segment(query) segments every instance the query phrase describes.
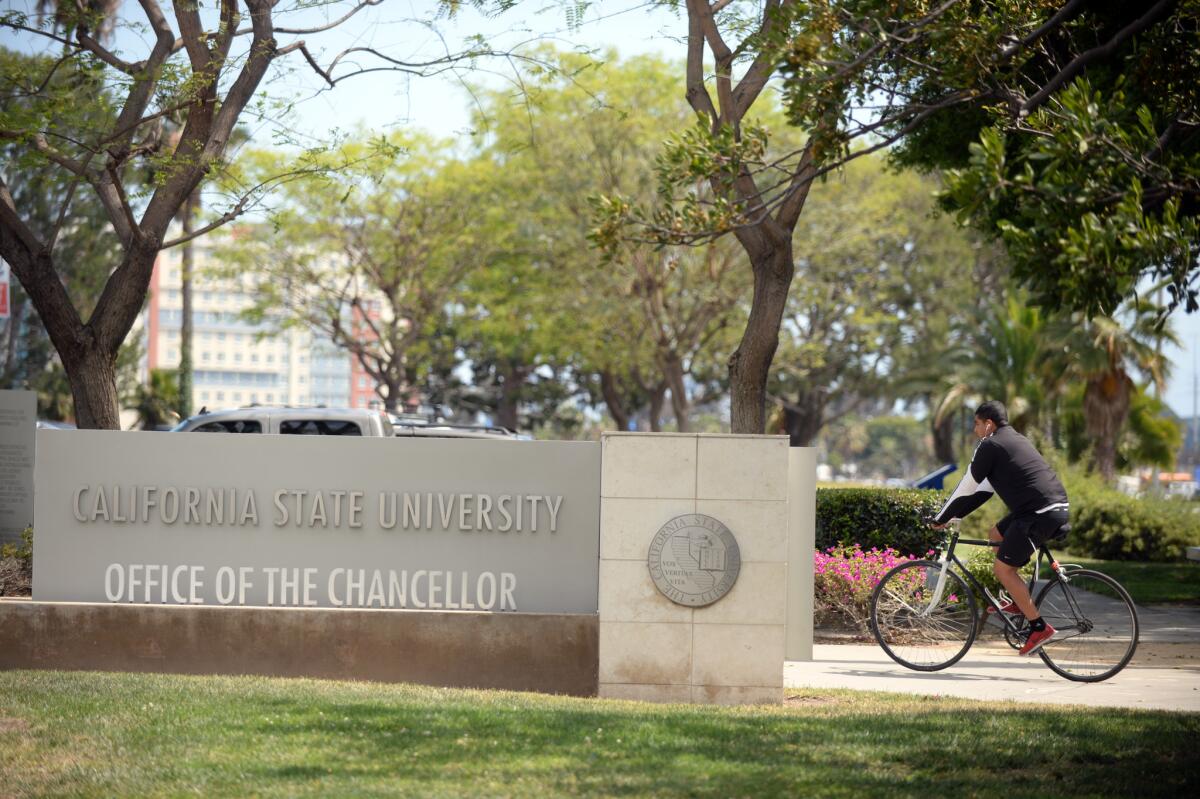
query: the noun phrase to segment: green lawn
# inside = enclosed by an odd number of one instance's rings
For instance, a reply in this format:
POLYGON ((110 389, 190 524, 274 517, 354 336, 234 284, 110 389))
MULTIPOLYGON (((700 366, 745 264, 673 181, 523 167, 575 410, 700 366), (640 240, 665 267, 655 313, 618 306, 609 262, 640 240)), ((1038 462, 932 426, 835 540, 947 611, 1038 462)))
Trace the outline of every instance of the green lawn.
POLYGON ((783 707, 728 709, 644 704, 327 681, 42 672, 0 672, 0 796, 526 796, 543 798, 580 795, 677 797, 932 796, 1188 796, 1200 778, 1200 715, 1071 707, 1044 707, 848 692, 805 692, 783 707))
POLYGON ((1056 555, 1060 562, 1080 564, 1107 574, 1123 585, 1137 604, 1152 604, 1171 603, 1200 605, 1200 562, 1162 563, 1102 560, 1066 553, 1056 555))

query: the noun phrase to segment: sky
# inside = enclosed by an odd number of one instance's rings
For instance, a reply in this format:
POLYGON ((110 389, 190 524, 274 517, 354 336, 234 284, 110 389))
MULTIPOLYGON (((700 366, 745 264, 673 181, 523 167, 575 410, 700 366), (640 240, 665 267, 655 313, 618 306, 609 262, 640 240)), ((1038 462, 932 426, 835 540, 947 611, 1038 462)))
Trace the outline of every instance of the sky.
MULTIPOLYGON (((324 65, 348 47, 372 47, 401 60, 421 61, 464 49, 471 36, 482 36, 493 50, 511 50, 536 40, 556 42, 561 48, 617 48, 622 56, 651 52, 682 61, 685 54, 686 21, 678 12, 646 0, 597 0, 576 18, 557 0, 528 0, 495 17, 465 7, 455 18, 430 21, 437 7, 435 0, 386 0, 377 7, 368 8, 333 31, 303 36, 318 63, 324 65)), ((483 59, 477 72, 454 71, 427 78, 390 71, 352 77, 330 90, 298 53, 291 55, 287 72, 273 75, 265 88, 272 96, 296 99, 285 130, 299 142, 327 140, 334 132, 361 127, 379 131, 420 128, 440 138, 464 140, 470 129, 470 96, 465 87, 466 79, 498 86, 511 81, 513 66, 503 58, 483 59)), ((1164 400, 1180 416, 1191 417, 1200 345, 1200 312, 1189 316, 1179 311, 1171 321, 1181 346, 1167 345, 1165 353, 1175 366, 1164 400)), ((309 9, 276 24, 307 28, 338 17, 353 3, 345 2, 326 9, 309 9)), ((270 123, 251 128, 255 143, 271 144, 279 132, 270 123)), ((0 45, 29 50, 29 42, 0 31, 0 45)), ((139 40, 127 30, 118 35, 117 46, 139 51, 139 40)), ((30 9, 32 0, 0 0, 0 9, 30 9)), ((133 16, 137 5, 127 0, 121 13, 133 16)), ((380 63, 360 54, 363 67, 380 63)))

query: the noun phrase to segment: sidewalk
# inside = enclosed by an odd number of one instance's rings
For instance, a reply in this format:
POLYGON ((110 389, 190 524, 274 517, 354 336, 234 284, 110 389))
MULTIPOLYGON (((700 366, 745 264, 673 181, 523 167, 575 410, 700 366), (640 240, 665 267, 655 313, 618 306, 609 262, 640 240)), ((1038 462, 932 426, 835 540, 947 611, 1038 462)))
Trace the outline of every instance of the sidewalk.
MULTIPOLYGON (((929 673, 909 670, 894 662, 876 644, 815 644, 814 661, 785 663, 785 687, 840 688, 954 696, 963 698, 1200 712, 1200 607, 1138 607, 1140 630, 1138 650, 1129 666, 1113 678, 1097 684, 1071 682, 1055 674, 1037 657, 1021 658, 988 628, 985 638, 977 641, 963 659, 946 670, 929 673)), ((1109 611, 1117 611, 1118 602, 1090 594, 1087 603, 1095 617, 1102 617, 1109 611)))

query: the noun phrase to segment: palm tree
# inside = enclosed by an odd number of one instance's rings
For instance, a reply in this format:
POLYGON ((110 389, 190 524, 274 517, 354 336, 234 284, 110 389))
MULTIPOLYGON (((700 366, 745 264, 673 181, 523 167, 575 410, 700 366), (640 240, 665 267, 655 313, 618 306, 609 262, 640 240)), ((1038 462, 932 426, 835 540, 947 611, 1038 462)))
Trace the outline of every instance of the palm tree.
POLYGON ((180 398, 177 376, 175 370, 155 369, 150 372, 149 384, 137 386, 134 405, 138 416, 138 426, 144 430, 156 430, 179 421, 178 411, 180 398))
POLYGON ((1136 387, 1131 371, 1139 372, 1161 390, 1170 374, 1170 363, 1161 353, 1162 342, 1178 343, 1178 339, 1163 319, 1160 308, 1152 303, 1136 298, 1122 305, 1113 316, 1101 316, 1088 320, 1074 318, 1064 337, 1069 357, 1069 374, 1085 384, 1083 399, 1085 428, 1093 443, 1093 456, 1096 468, 1106 481, 1111 481, 1114 475, 1119 437, 1128 417, 1136 387))
POLYGON ((943 386, 934 408, 934 424, 938 425, 951 418, 964 406, 990 399, 1000 400, 1007 407, 1013 427, 1023 432, 1037 427, 1063 388, 1064 349, 1057 343, 1053 326, 1040 309, 1027 305, 1017 294, 1011 294, 1003 304, 994 305, 983 312, 972 330, 966 331, 961 343, 942 354, 943 386))

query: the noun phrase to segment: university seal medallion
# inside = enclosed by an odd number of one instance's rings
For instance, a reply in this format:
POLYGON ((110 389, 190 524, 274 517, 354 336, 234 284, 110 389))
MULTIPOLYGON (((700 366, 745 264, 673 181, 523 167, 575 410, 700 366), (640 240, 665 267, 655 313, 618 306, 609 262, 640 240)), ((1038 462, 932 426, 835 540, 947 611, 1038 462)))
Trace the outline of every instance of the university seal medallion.
POLYGON ((651 542, 647 563, 652 580, 661 593, 675 603, 691 607, 702 607, 717 602, 732 588, 739 574, 741 562, 739 547, 731 531, 719 520, 703 514, 686 514, 672 519, 662 526, 651 542))

